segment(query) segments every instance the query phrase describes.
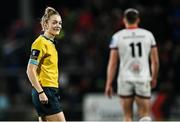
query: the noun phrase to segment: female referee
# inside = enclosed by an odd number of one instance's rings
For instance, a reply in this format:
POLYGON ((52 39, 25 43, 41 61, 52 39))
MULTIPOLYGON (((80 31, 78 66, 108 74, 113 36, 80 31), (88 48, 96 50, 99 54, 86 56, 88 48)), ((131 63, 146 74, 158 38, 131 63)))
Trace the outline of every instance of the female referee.
POLYGON ((45 32, 37 38, 33 43, 31 49, 31 53, 27 68, 27 74, 30 81, 33 87, 32 90, 32 100, 35 108, 39 116, 39 121, 65 121, 65 117, 60 104, 60 98, 58 92, 59 83, 58 80, 58 54, 54 44, 54 38, 59 34, 62 27, 62 22, 60 14, 53 8, 51 7, 47 7, 44 14, 41 19, 41 23, 42 29, 45 32))

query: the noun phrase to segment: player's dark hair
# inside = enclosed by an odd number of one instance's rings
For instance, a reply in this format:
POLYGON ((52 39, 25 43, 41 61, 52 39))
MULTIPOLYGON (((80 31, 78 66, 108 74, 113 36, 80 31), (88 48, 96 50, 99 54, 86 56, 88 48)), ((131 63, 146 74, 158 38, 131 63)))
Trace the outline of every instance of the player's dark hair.
POLYGON ((45 10, 45 12, 41 19, 41 25, 44 32, 45 29, 44 24, 47 22, 52 15, 61 15, 57 12, 59 11, 57 11, 53 8, 51 7, 47 7, 45 10))
POLYGON ((125 18, 129 24, 134 24, 139 17, 139 13, 138 10, 137 10, 133 8, 128 8, 130 9, 125 10, 124 15, 125 18))

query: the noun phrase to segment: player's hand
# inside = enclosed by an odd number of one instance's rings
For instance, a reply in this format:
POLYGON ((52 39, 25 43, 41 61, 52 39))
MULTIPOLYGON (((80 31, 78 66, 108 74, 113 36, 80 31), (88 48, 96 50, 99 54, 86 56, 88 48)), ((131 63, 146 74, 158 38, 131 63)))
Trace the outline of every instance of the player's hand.
POLYGON ((157 79, 156 81, 155 79, 151 81, 151 88, 155 88, 157 84, 157 79))
POLYGON ((109 97, 110 98, 111 98, 113 94, 113 90, 112 86, 107 85, 105 89, 105 95, 109 97))
POLYGON ((48 99, 45 93, 44 92, 40 94, 39 95, 39 99, 42 104, 48 104, 48 99))

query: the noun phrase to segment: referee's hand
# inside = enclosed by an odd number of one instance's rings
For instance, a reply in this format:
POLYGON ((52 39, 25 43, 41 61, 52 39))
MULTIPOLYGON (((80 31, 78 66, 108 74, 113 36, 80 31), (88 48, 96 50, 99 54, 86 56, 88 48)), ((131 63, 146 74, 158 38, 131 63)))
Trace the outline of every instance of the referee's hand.
POLYGON ((48 99, 45 93, 44 92, 40 94, 39 95, 39 99, 42 104, 48 104, 48 99))

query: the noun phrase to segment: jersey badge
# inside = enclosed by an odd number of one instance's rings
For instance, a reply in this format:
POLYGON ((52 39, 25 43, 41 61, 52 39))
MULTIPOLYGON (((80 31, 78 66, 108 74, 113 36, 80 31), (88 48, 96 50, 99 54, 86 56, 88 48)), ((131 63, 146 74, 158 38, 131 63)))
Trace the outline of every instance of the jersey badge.
POLYGON ((40 51, 36 49, 33 49, 31 52, 30 60, 31 59, 37 60, 38 57, 40 53, 40 51))

